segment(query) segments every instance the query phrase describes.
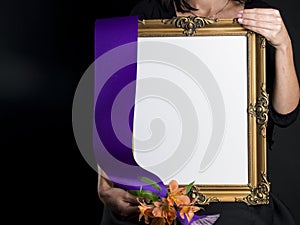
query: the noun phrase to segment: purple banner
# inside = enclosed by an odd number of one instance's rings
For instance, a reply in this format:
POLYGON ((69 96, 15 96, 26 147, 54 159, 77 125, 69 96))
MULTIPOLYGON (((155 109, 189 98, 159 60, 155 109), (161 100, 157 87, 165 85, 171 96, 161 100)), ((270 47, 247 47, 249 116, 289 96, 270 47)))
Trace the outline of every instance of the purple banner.
POLYGON ((140 180, 139 177, 146 177, 154 181, 160 185, 162 189, 160 193, 161 197, 166 195, 166 187, 159 177, 140 167, 135 161, 133 155, 133 125, 135 98, 135 85, 137 68, 137 48, 138 26, 138 18, 134 16, 100 19, 95 22, 95 61, 94 118, 93 141, 96 161, 101 168, 115 184, 115 185, 128 190, 138 190, 141 186, 145 189, 158 193, 158 190, 140 180))

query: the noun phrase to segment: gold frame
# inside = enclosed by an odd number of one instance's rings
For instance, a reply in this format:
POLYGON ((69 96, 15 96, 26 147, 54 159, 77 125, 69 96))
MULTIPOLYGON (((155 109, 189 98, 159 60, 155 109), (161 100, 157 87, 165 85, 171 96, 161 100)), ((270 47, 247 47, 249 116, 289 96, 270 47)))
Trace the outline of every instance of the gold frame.
POLYGON ((266 91, 265 56, 265 38, 244 28, 234 19, 211 19, 200 17, 190 17, 176 17, 172 19, 156 20, 147 20, 139 21, 138 34, 139 37, 151 37, 192 36, 238 35, 247 36, 248 72, 248 97, 247 101, 248 107, 248 185, 226 185, 228 184, 207 185, 195 184, 191 190, 191 199, 197 198, 197 204, 204 205, 213 202, 243 202, 249 205, 269 204, 269 198, 270 184, 267 179, 266 156, 266 129, 268 118, 268 95, 266 91))

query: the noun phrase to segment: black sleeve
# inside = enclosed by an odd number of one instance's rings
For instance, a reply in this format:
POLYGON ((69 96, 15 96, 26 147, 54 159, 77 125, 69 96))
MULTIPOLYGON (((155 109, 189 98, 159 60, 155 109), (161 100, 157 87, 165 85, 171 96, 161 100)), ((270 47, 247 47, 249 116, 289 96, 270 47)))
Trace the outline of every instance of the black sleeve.
POLYGON ((269 111, 270 117, 270 118, 276 125, 282 127, 286 127, 290 125, 291 124, 296 121, 299 111, 300 105, 298 101, 298 107, 297 105, 296 109, 291 112, 287 114, 281 114, 276 111, 273 107, 271 104, 269 111))
POLYGON ((275 50, 273 46, 271 46, 268 42, 266 50, 266 73, 267 85, 266 83, 267 88, 267 92, 269 95, 270 104, 269 109, 269 115, 270 123, 272 123, 275 125, 282 127, 286 127, 290 125, 294 122, 296 121, 300 108, 300 102, 298 102, 298 106, 291 112, 287 114, 281 114, 277 112, 274 108, 272 103, 273 93, 273 89, 275 73, 275 50))
POLYGON ((142 0, 134 6, 130 13, 130 15, 134 16, 138 16, 140 20, 147 19, 168 19, 173 17, 176 15, 174 6, 173 5, 173 1, 170 1, 169 7, 162 5, 161 0, 142 0))
POLYGON ((249 0, 247 1, 246 1, 245 5, 245 9, 254 8, 267 8, 272 7, 269 4, 261 0, 249 0))

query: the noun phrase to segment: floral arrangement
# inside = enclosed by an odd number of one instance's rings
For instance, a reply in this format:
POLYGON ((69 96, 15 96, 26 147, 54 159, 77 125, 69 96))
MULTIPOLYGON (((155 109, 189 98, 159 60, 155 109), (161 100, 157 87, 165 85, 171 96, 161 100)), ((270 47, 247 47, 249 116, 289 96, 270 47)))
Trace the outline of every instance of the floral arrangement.
MULTIPOLYGON (((194 181, 185 187, 179 187, 178 183, 175 179, 169 182, 167 195, 164 197, 160 197, 160 195, 155 193, 148 190, 143 190, 142 187, 138 190, 134 190, 128 191, 132 194, 138 197, 140 214, 139 215, 139 222, 144 216, 144 220, 146 224, 155 225, 176 225, 178 220, 184 225, 198 225, 205 224, 209 225, 214 223, 218 218, 220 214, 212 215, 205 215, 199 216, 194 213, 204 208, 199 207, 195 205, 197 199, 193 199, 192 203, 188 195, 194 183, 194 181)), ((155 188, 159 191, 161 187, 151 180, 142 176, 141 180, 155 188)))

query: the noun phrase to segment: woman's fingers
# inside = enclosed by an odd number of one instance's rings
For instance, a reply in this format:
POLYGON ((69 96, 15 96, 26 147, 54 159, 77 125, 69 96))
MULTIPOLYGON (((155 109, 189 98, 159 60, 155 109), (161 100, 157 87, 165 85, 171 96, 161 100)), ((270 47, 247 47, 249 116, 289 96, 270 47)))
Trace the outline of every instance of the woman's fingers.
POLYGON ((138 198, 135 196, 127 192, 126 192, 123 197, 124 201, 125 201, 131 204, 135 205, 139 205, 138 198))
POLYGON ((245 10, 241 11, 238 15, 239 19, 243 24, 244 25, 255 27, 263 28, 272 30, 277 28, 277 30, 280 29, 283 22, 279 12, 278 10, 270 9, 252 9, 254 10, 248 9, 250 10, 245 10), (269 13, 272 12, 274 13, 269 13))
POLYGON ((130 218, 135 217, 138 215, 139 210, 138 206, 131 206, 127 207, 127 208, 125 212, 126 212, 126 218, 130 218))
POLYGON ((285 27, 281 16, 279 11, 275 9, 259 8, 257 9, 246 9, 239 12, 237 16, 240 23, 246 28, 262 35, 275 47, 282 45, 289 40, 287 31, 285 27))
POLYGON ((279 10, 271 8, 254 8, 250 9, 247 9, 241 10, 243 14, 248 15, 253 14, 257 15, 261 14, 264 15, 276 16, 280 16, 280 14, 279 10))
POLYGON ((259 22, 260 21, 269 22, 267 23, 276 24, 280 24, 282 21, 281 17, 278 11, 276 9, 274 13, 275 14, 271 14, 267 12, 260 12, 256 10, 252 12, 251 10, 250 12, 245 10, 240 13, 241 14, 242 14, 244 20, 255 21, 259 22))

